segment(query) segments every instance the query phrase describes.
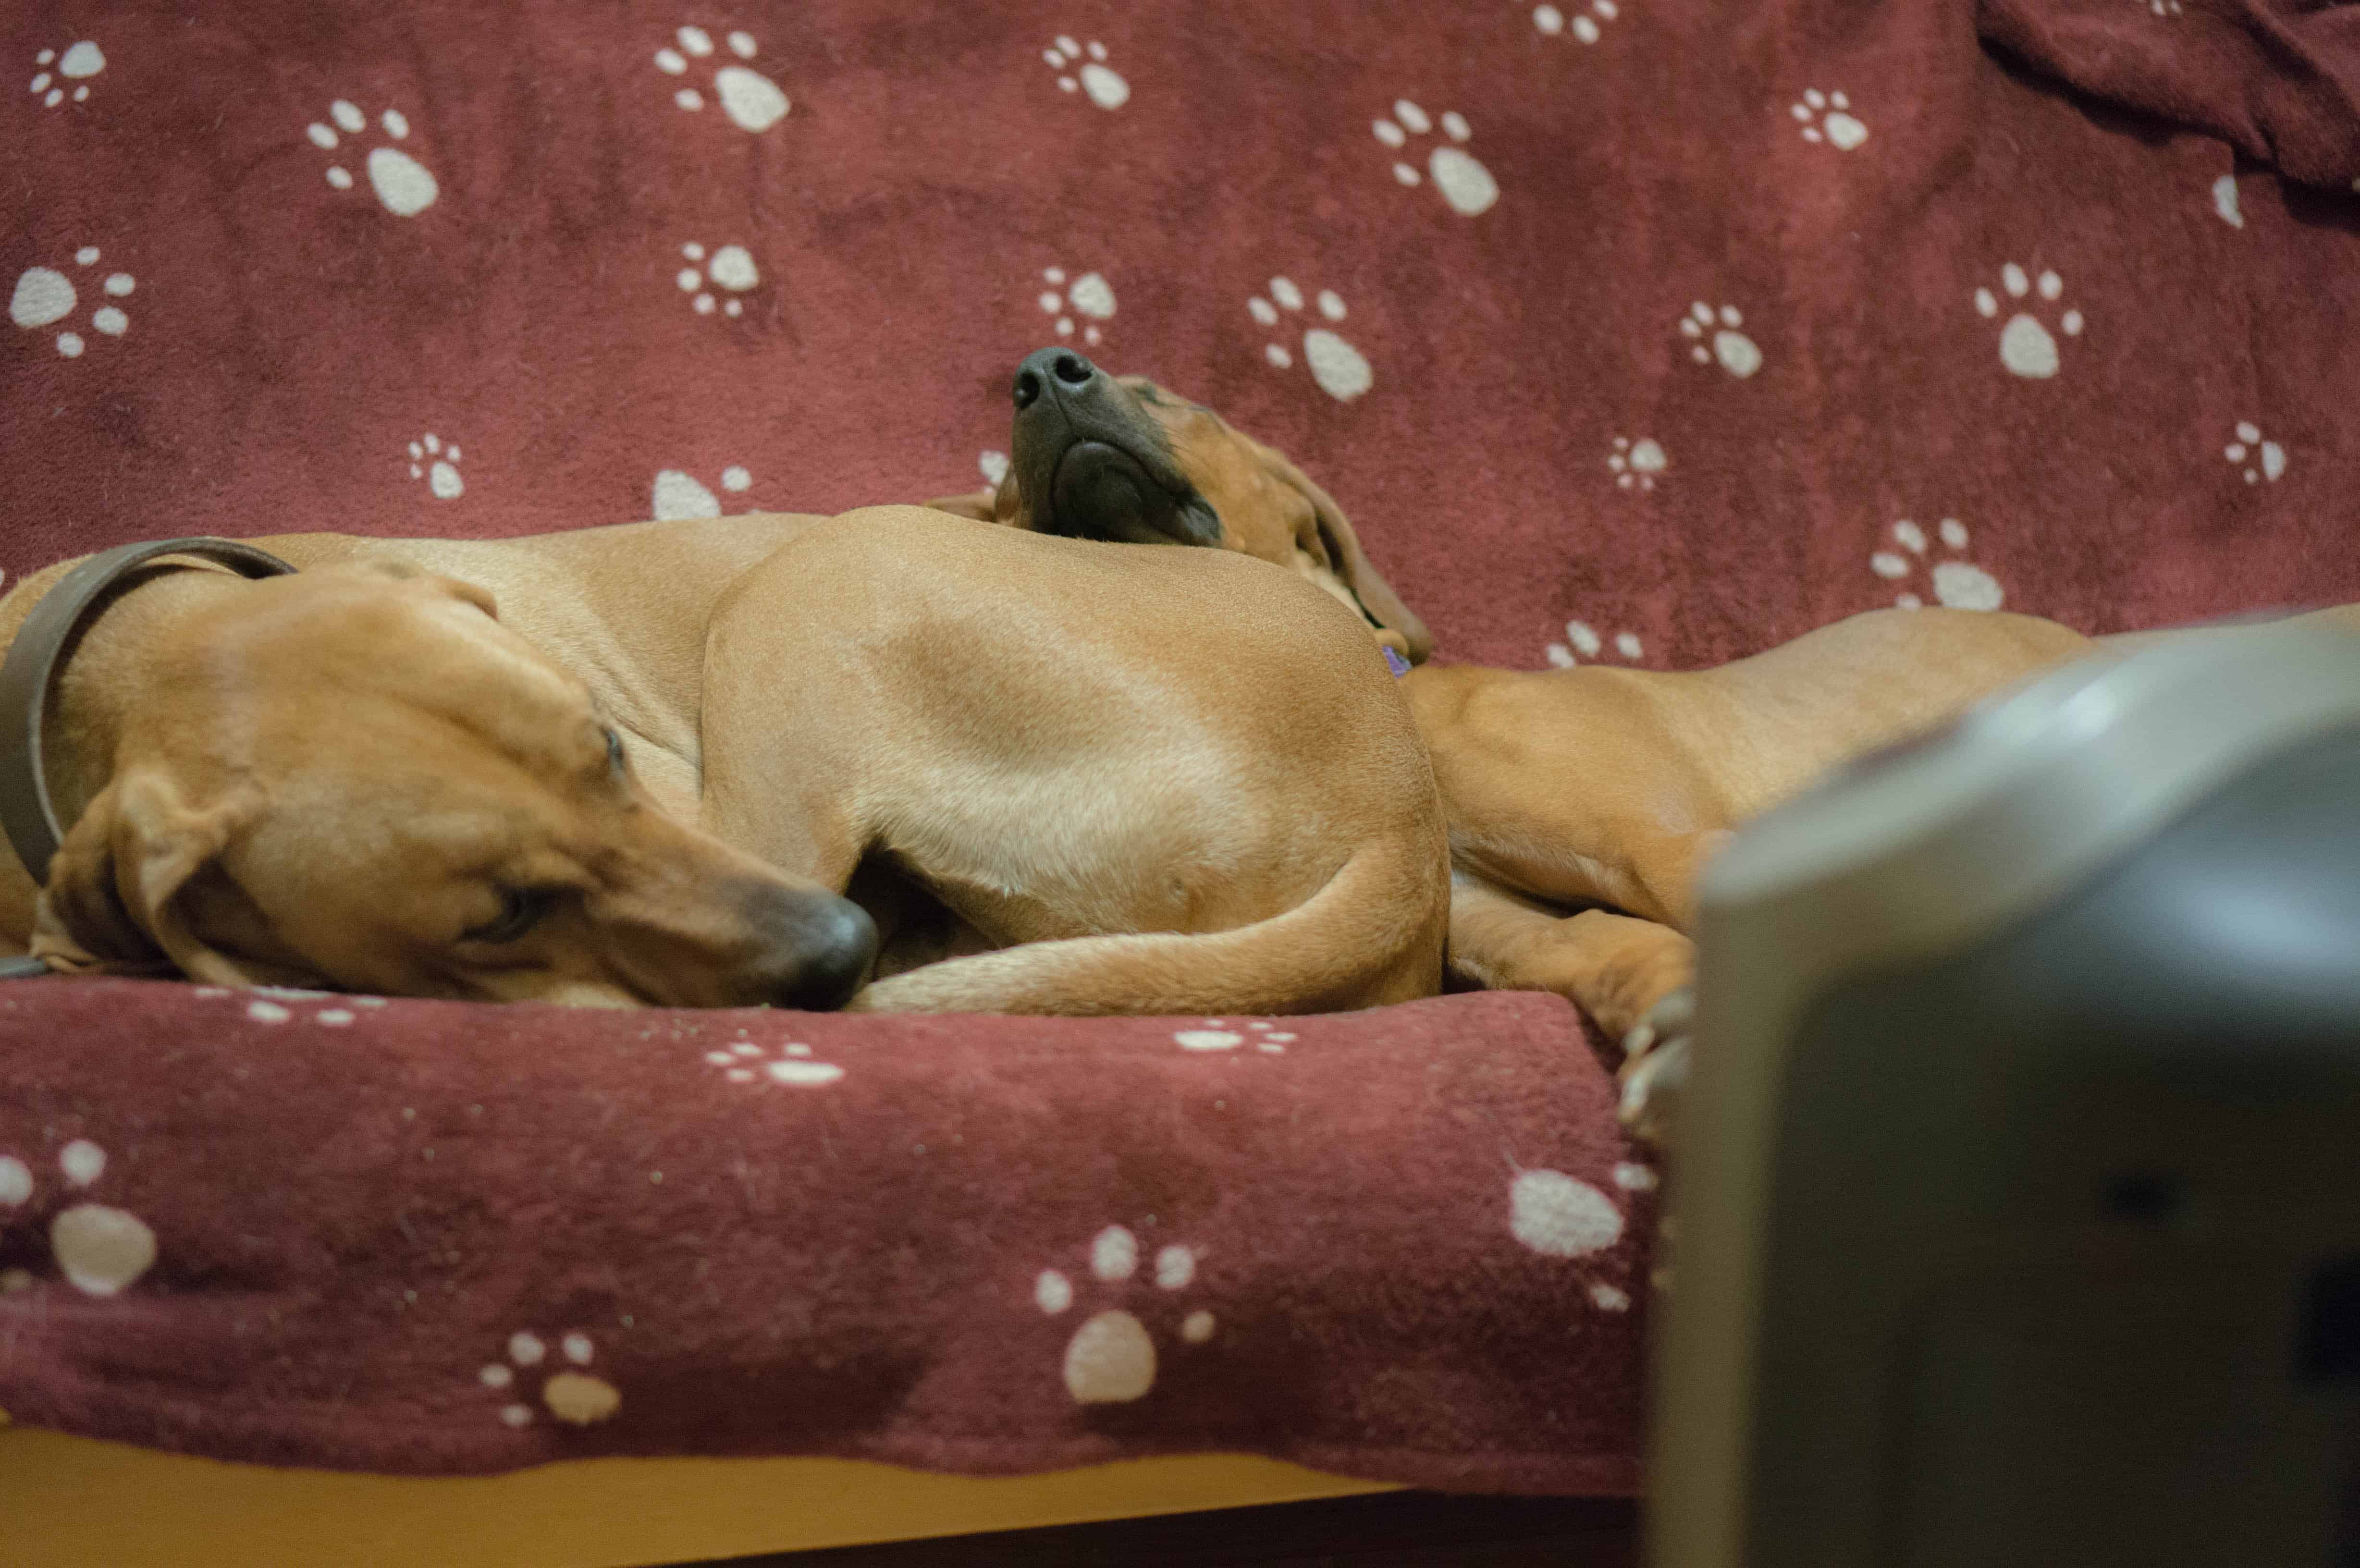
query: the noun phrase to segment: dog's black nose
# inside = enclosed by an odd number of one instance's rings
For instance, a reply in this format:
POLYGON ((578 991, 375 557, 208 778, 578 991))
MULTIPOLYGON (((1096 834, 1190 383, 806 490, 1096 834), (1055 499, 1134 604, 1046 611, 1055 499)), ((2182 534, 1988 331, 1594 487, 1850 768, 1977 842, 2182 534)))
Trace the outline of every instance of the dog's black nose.
POLYGON ((1014 381, 1013 402, 1020 412, 1032 407, 1049 387, 1052 380, 1072 389, 1087 387, 1101 374, 1088 359, 1066 348, 1049 348, 1034 352, 1022 362, 1014 381))
POLYGON ((832 1010, 843 1006, 860 988, 878 951, 879 933, 869 915, 857 904, 844 898, 832 897, 799 913, 792 939, 797 960, 775 986, 770 998, 775 1006, 805 1010, 832 1010))

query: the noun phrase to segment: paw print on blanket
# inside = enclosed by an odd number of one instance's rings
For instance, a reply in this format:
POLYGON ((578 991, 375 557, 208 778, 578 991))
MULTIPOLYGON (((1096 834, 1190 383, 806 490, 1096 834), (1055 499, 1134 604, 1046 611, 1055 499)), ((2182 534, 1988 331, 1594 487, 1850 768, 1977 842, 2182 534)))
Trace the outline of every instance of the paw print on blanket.
MULTIPOLYGON (((1625 1233, 1626 1220, 1621 1205, 1598 1186, 1561 1171, 1546 1168, 1517 1171, 1509 1185, 1506 1225, 1512 1238, 1532 1253, 1556 1259, 1592 1258, 1615 1247, 1625 1233)), ((1591 1280, 1585 1292, 1594 1307, 1605 1312, 1627 1312, 1632 1300, 1624 1283, 1612 1278, 1591 1280)), ((1653 1169, 1632 1161, 1616 1166, 1615 1180, 1625 1191, 1644 1191, 1653 1187, 1653 1169)))
POLYGON ((742 1039, 727 1048, 705 1051, 705 1062, 721 1072, 727 1082, 748 1085, 773 1083, 797 1087, 822 1087, 842 1081, 846 1072, 840 1065, 814 1060, 810 1045, 795 1041, 784 1044, 776 1058, 770 1058, 763 1046, 742 1039))
MULTIPOLYGON (((1116 1224, 1099 1232, 1088 1245, 1087 1278, 1082 1287, 1127 1298, 1131 1306, 1099 1309, 1077 1325, 1066 1342, 1061 1370, 1065 1389, 1077 1404, 1126 1403, 1142 1398, 1153 1388, 1159 1368, 1155 1338, 1141 1312, 1159 1321, 1177 1315, 1176 1335, 1183 1344, 1200 1346, 1212 1339, 1218 1326, 1213 1313, 1201 1308, 1180 1314, 1176 1304, 1150 1294, 1132 1282, 1142 1266, 1140 1241, 1131 1230, 1116 1224)), ((1158 1249, 1149 1267, 1153 1290, 1169 1298, 1187 1289, 1194 1280, 1200 1252, 1190 1246, 1173 1244, 1158 1249)), ((1045 1316, 1061 1317, 1076 1305, 1076 1280, 1056 1268, 1045 1268, 1035 1277, 1032 1302, 1045 1316)))
POLYGON ((1616 0, 1591 0, 1587 15, 1578 10, 1570 18, 1554 4, 1540 4, 1532 11, 1532 19, 1536 29, 1546 36, 1556 37, 1569 31, 1575 39, 1585 45, 1595 45, 1602 37, 1602 26, 1618 19, 1620 12, 1616 0))
POLYGON ((445 500, 455 499, 464 494, 464 484, 457 465, 462 458, 457 443, 443 443, 436 434, 428 431, 419 439, 409 443, 410 475, 413 480, 424 479, 434 497, 445 500))
MULTIPOLYGON (((583 1427, 610 1419, 620 1407, 621 1392, 605 1378, 577 1369, 593 1363, 596 1346, 589 1334, 577 1331, 563 1334, 556 1345, 561 1360, 552 1363, 550 1345, 529 1329, 512 1334, 506 1345, 506 1358, 484 1365, 476 1375, 479 1384, 497 1394, 508 1396, 538 1377, 540 1404, 559 1421, 583 1427), (545 1365, 561 1368, 544 1375, 545 1365)), ((512 1399, 499 1406, 498 1418, 505 1425, 521 1429, 538 1419, 532 1403, 512 1399)))
MULTIPOLYGON (((12 292, 9 312, 12 322, 21 329, 37 330, 64 320, 75 311, 82 299, 72 277, 63 270, 35 266, 20 275, 12 292)), ((95 332, 119 338, 128 331, 128 314, 112 301, 130 296, 137 281, 128 272, 114 271, 107 274, 98 289, 107 301, 93 310, 89 324, 95 332)), ((70 330, 59 333, 54 343, 62 358, 80 357, 88 344, 80 333, 70 330)), ((82 246, 73 255, 75 267, 85 269, 94 267, 103 254, 97 246, 82 246)))
MULTIPOLYGON (((1961 559, 1930 561, 1930 585, 1937 603, 1950 608, 1990 611, 2001 608, 2005 593, 1989 572, 1961 559)), ((1880 550, 1872 554, 1869 564, 1878 577, 1896 583, 1911 579, 1922 564, 1927 566, 1929 544, 1924 529, 1911 519, 1902 519, 1892 525, 1891 537, 1907 553, 1880 550)), ((1969 531, 1958 519, 1945 517, 1937 528, 1941 543, 1952 551, 1963 551, 1969 542, 1969 531)), ((1917 591, 1903 591, 1896 600, 1896 606, 1905 609, 1923 608, 1924 600, 1917 591)))
MULTIPOLYGON (((1604 650, 1607 642, 1590 624, 1578 620, 1569 620, 1566 625, 1566 642, 1549 642, 1544 650, 1548 663, 1556 669, 1571 669, 1577 667, 1582 659, 1597 659, 1604 650)), ((1644 656, 1643 645, 1636 634, 1626 631, 1615 635, 1612 641, 1615 653, 1624 662, 1635 662, 1644 656)))
POLYGON ((93 41, 81 39, 60 52, 43 48, 36 57, 37 73, 31 80, 29 90, 47 108, 57 108, 68 96, 67 83, 74 83, 70 93, 75 103, 87 102, 91 90, 87 80, 102 72, 107 61, 101 48, 93 41))
MULTIPOLYGON (((124 1209, 96 1202, 74 1202, 57 1213, 49 1225, 49 1254, 66 1282, 85 1295, 114 1297, 137 1281, 158 1259, 158 1244, 154 1232, 142 1219, 124 1209)), ((104 1148, 83 1138, 64 1144, 56 1160, 57 1175, 68 1195, 98 1187, 110 1162, 104 1148)), ((38 1186, 33 1164, 13 1154, 0 1153, 0 1234, 5 1234, 14 1214, 35 1197, 38 1186)), ((31 1270, 18 1268, 0 1273, 0 1296, 30 1290, 38 1281, 31 1270)))
POLYGON ((1668 459, 1664 448, 1653 439, 1642 438, 1634 441, 1631 438, 1616 436, 1605 463, 1619 488, 1647 493, 1655 489, 1657 479, 1668 468, 1668 459))
POLYGON ((1841 152, 1854 149, 1869 139, 1868 126, 1852 114, 1849 98, 1841 90, 1824 94, 1815 88, 1807 88, 1802 99, 1790 106, 1790 114, 1801 124, 1800 136, 1807 142, 1828 145, 1841 152))
MULTIPOLYGON (((2061 365, 2056 338, 2034 314, 2028 297, 2037 292, 2040 300, 2052 303, 2060 300, 2065 285, 2055 270, 2044 270, 2034 280, 2023 267, 2011 260, 2002 268, 2002 287, 2010 300, 2025 303, 2005 323, 1999 343, 1999 357, 2005 367, 2019 377, 2046 379, 2057 376, 2061 365)), ((1999 317, 2001 299, 1987 287, 1979 287, 1972 295, 1977 313, 1988 320, 1999 317)), ((2081 334, 2085 320, 2078 309, 2067 309, 2060 319, 2060 329, 2068 338, 2081 334)))
MULTIPOLYGON (((791 105, 787 94, 768 77, 744 64, 723 64, 710 80, 714 94, 729 121, 751 134, 766 131, 789 113, 791 105)), ((653 62, 665 74, 677 77, 689 74, 694 60, 696 72, 702 76, 705 62, 717 56, 713 37, 702 27, 683 25, 673 34, 679 48, 665 46, 656 52, 653 62)), ((727 34, 727 50, 740 61, 752 60, 759 51, 756 38, 741 29, 727 34)), ((683 86, 674 92, 674 103, 685 112, 700 112, 705 105, 705 93, 693 86, 683 86)))
POLYGON ((1296 1033, 1278 1029, 1273 1021, 1252 1020, 1243 1026, 1245 1032, 1228 1027, 1223 1019, 1207 1018, 1202 1028, 1176 1030, 1173 1040, 1185 1051, 1198 1052, 1217 1052, 1235 1051, 1251 1040, 1259 1052, 1274 1055, 1284 1053, 1286 1046, 1297 1040, 1296 1033))
MULTIPOLYGON (((432 205, 439 197, 439 185, 432 173, 405 151, 386 145, 369 150, 365 162, 371 188, 383 208, 398 215, 411 218, 432 205)), ((344 136, 357 136, 366 132, 368 122, 362 111, 350 101, 339 99, 331 103, 328 118, 334 123, 311 122, 305 133, 313 145, 323 151, 339 151, 344 136)), ((396 142, 410 136, 410 123, 399 110, 387 109, 379 119, 384 136, 396 142)), ((326 171, 327 183, 339 191, 354 189, 354 176, 341 162, 330 165, 326 171)))
MULTIPOLYGON (((1305 331, 1300 341, 1303 358, 1321 389, 1338 401, 1349 401, 1368 392, 1374 383, 1371 364, 1355 346, 1329 327, 1315 326, 1305 331)), ((1306 309, 1306 298, 1301 289, 1287 277, 1271 278, 1266 297, 1258 294, 1248 300, 1248 311, 1258 324, 1270 329, 1306 309)), ((1318 314, 1330 323, 1343 321, 1348 313, 1345 302, 1334 290, 1322 289, 1315 298, 1318 314)), ((1291 369, 1295 356, 1282 343, 1272 341, 1264 345, 1263 356, 1274 369, 1291 369)))
MULTIPOLYGON (((679 520, 723 517, 721 503, 710 489, 686 472, 668 469, 658 472, 651 485, 650 516, 654 520, 679 520)), ((735 493, 748 490, 753 481, 749 473, 744 466, 732 464, 723 470, 719 482, 724 490, 735 493)))
POLYGON ((2287 466, 2286 453, 2279 442, 2265 439, 2262 430, 2253 421, 2241 421, 2234 427, 2234 439, 2223 450, 2224 460, 2234 467, 2241 468, 2245 482, 2249 485, 2266 482, 2274 483, 2281 477, 2287 466))
POLYGON ((2214 212, 2220 219, 2234 228, 2244 229, 2245 221, 2242 215, 2238 186, 2234 174, 2224 174, 2215 180, 2211 188, 2214 212))
MULTIPOLYGON (((1499 186, 1490 171, 1460 145, 1471 139, 1471 128, 1463 115, 1454 110, 1440 115, 1440 128, 1447 140, 1435 144, 1427 157, 1426 176, 1404 157, 1391 166, 1398 182, 1415 188, 1430 179, 1435 190, 1453 211, 1470 218, 1489 210, 1498 201, 1499 186)), ((1376 138, 1389 149, 1407 153, 1410 140, 1427 136, 1435 128, 1435 122, 1417 103, 1404 98, 1395 101, 1391 118, 1380 117, 1371 125, 1376 138)))
MULTIPOLYGON (((736 296, 756 288, 761 280, 758 267, 747 247, 733 244, 721 245, 708 256, 705 245, 691 241, 680 247, 685 265, 675 274, 675 284, 683 293, 691 296, 692 309, 700 316, 715 312, 717 300, 706 283, 736 296)), ((742 315, 743 299, 732 297, 719 302, 722 312, 732 319, 742 315)))
POLYGON ((1068 93, 1082 93, 1101 110, 1120 110, 1131 95, 1129 82, 1107 63, 1109 57, 1105 46, 1095 38, 1084 46, 1069 35, 1060 35, 1043 52, 1042 58, 1057 74, 1056 81, 1060 90, 1068 93))
POLYGON ((1082 318, 1084 343, 1094 347, 1104 340, 1099 323, 1112 319, 1118 307, 1113 289, 1101 273, 1093 270, 1070 279, 1066 268, 1053 266, 1043 270, 1042 280, 1048 286, 1037 294, 1036 301, 1042 312, 1054 318, 1054 329, 1059 338, 1073 336, 1076 316, 1082 318))
POLYGON ((1718 363, 1726 373, 1738 379, 1749 378, 1761 368, 1764 357, 1758 346, 1739 329, 1743 325, 1743 316, 1734 306, 1723 304, 1716 308, 1703 301, 1695 301, 1679 321, 1679 332, 1690 342, 1690 357, 1701 365, 1718 363))
POLYGON ((195 994, 207 999, 246 996, 243 1009, 248 1021, 275 1025, 295 1021, 300 1016, 290 1004, 325 1002, 333 1004, 308 1014, 308 1021, 321 1027, 340 1028, 352 1026, 359 1015, 353 1009, 386 1007, 387 998, 281 986, 263 986, 243 993, 218 987, 198 987, 195 994))

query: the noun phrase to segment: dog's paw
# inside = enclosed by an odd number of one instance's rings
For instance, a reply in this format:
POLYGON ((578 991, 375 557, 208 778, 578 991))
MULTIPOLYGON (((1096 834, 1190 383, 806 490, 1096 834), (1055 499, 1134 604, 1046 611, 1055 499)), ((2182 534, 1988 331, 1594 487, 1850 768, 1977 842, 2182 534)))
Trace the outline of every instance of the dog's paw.
POLYGON ((1626 1131, 1651 1146, 1661 1148, 1668 1143, 1677 1125, 1679 1103, 1688 1075, 1696 1007, 1694 987, 1683 986, 1660 999, 1622 1039, 1625 1059, 1619 1075, 1621 1089, 1620 1119, 1626 1131))

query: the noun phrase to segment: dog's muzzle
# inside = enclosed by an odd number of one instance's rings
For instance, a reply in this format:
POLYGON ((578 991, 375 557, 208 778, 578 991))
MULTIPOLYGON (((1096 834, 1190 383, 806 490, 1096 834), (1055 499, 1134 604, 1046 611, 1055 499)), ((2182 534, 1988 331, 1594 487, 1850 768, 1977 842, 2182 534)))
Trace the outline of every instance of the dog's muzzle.
POLYGON ((1019 368, 1012 388, 1016 412, 1012 460, 1019 490, 1033 508, 1033 526, 1043 532, 1119 542, 1215 545, 1221 539, 1218 520, 1172 461, 1164 432, 1124 389, 1086 358, 1068 348, 1048 348, 1028 356, 1019 368))

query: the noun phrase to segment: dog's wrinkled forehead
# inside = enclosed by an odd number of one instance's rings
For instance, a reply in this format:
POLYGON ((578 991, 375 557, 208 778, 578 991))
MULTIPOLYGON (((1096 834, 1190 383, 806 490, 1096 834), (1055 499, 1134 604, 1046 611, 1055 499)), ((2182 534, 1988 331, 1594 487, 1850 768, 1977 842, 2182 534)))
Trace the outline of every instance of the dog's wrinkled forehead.
POLYGON ((1153 429, 1163 437, 1166 447, 1185 465, 1188 453, 1175 449, 1175 441, 1242 441, 1241 436, 1213 408, 1177 394, 1144 376, 1127 376, 1115 378, 1117 384, 1129 393, 1149 417, 1153 429))
POLYGON ((1217 507, 1225 491, 1233 506, 1239 504, 1238 486, 1272 476, 1260 444, 1229 423, 1216 409, 1176 393, 1144 376, 1126 376, 1114 378, 1148 417, 1148 427, 1183 476, 1217 507))
POLYGON ((243 717, 223 732, 311 757, 311 765, 344 773, 373 767, 380 757, 442 758, 445 766, 482 752, 507 756, 527 766, 566 773, 595 768, 606 756, 605 721, 586 683, 496 620, 486 595, 453 593, 440 580, 392 572, 341 574, 322 571, 287 593, 275 613, 249 617, 225 643, 224 672, 243 717))
POLYGON ((1117 377, 1118 384, 1123 386, 1151 408, 1158 409, 1183 409, 1207 416, 1218 420, 1218 416, 1207 407, 1173 393, 1146 376, 1131 375, 1117 377))

